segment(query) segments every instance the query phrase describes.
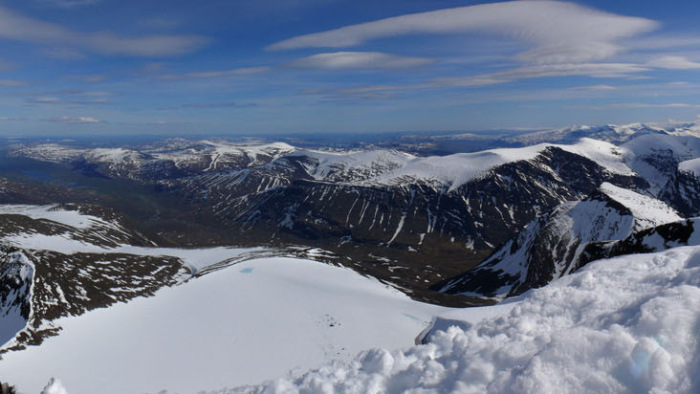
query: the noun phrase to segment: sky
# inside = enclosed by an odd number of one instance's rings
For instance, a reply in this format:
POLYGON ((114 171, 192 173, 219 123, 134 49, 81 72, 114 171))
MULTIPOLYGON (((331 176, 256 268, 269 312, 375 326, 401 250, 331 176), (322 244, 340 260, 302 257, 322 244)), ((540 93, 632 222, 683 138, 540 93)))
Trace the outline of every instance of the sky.
POLYGON ((689 0, 666 2, 639 0, 541 1, 375 0, 8 0, 0 2, 0 135, 126 135, 130 134, 225 135, 415 131, 481 131, 505 129, 532 129, 611 123, 697 121, 700 107, 700 2, 689 0))

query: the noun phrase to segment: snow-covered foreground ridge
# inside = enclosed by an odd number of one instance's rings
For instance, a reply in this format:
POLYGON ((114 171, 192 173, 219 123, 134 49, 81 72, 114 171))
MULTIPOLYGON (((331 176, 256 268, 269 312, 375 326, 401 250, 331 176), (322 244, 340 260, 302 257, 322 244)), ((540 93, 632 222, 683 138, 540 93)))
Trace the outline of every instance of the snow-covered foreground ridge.
POLYGON ((379 393, 419 392, 424 393, 536 393, 551 392, 574 393, 593 392, 622 393, 643 392, 666 393, 697 393, 700 389, 700 351, 697 333, 700 322, 700 246, 673 249, 662 253, 628 256, 595 262, 575 274, 560 279, 543 288, 531 291, 499 308, 497 315, 480 319, 491 307, 468 309, 451 313, 436 322, 437 327, 448 326, 455 321, 472 321, 460 324, 466 329, 454 327, 430 333, 428 344, 394 352, 378 349, 362 352, 353 362, 330 364, 296 378, 282 378, 262 385, 220 390, 218 394, 247 393, 379 393))

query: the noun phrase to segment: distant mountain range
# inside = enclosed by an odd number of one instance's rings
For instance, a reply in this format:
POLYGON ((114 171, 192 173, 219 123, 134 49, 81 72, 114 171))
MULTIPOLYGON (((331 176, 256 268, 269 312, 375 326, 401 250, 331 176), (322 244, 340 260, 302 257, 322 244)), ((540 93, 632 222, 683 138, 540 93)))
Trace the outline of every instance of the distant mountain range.
POLYGON ((313 149, 297 147, 285 142, 235 143, 217 140, 166 140, 141 146, 91 147, 61 143, 20 143, 12 146, 0 163, 0 237, 3 243, 0 288, 3 341, 18 335, 5 350, 36 343, 59 330, 50 322, 62 316, 76 315, 154 292, 229 265, 255 254, 307 256, 350 268, 394 286, 415 299, 448 305, 485 305, 516 295, 576 271, 595 258, 664 249, 693 242, 694 220, 700 213, 700 127, 690 123, 664 128, 635 123, 627 126, 577 127, 489 138, 490 149, 426 157, 424 147, 435 141, 485 142, 483 134, 429 135, 421 139, 406 136, 417 149, 403 151, 376 147, 313 149), (227 251, 219 261, 193 264, 177 248, 227 248, 233 246, 246 253, 227 251))

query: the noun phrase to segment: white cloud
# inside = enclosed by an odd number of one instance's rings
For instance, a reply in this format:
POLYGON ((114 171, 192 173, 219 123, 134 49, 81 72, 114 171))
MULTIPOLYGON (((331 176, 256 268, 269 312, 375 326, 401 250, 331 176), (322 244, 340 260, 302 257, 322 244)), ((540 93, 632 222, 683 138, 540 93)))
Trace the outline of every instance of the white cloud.
POLYGON ((308 94, 321 95, 335 99, 383 99, 390 98, 403 91, 417 90, 425 86, 423 85, 401 86, 381 85, 376 86, 367 86, 339 89, 307 89, 302 92, 308 94))
POLYGON ((107 55, 114 55, 144 57, 158 57, 184 55, 195 51, 203 47, 209 41, 201 36, 156 35, 136 37, 120 37, 107 32, 90 33, 71 30, 56 24, 41 21, 18 14, 4 7, 0 7, 0 39, 28 42, 56 48, 60 52, 64 53, 74 48, 107 55))
POLYGON ((700 108, 700 105, 696 104, 682 103, 653 104, 653 103, 625 103, 621 104, 614 104, 608 107, 612 108, 631 109, 654 108, 700 108))
POLYGON ((18 87, 27 85, 28 84, 24 81, 17 80, 13 79, 0 79, 0 87, 18 87))
POLYGON ((610 91, 618 89, 616 87, 604 84, 597 84, 599 85, 583 86, 573 87, 569 89, 571 90, 580 91, 610 91))
POLYGON ((33 98, 27 101, 33 104, 51 104, 74 105, 79 105, 102 104, 108 103, 111 101, 105 98, 85 99, 64 99, 59 97, 49 96, 42 96, 40 97, 33 98))
POLYGON ((449 34, 482 33, 508 37, 530 44, 530 49, 517 55, 519 60, 534 63, 559 63, 586 62, 610 57, 621 49, 617 43, 621 39, 628 38, 655 29, 658 23, 647 19, 616 15, 569 3, 553 1, 512 1, 455 8, 400 16, 292 38, 271 45, 267 49, 276 50, 317 47, 327 47, 336 48, 356 46, 371 40, 413 34, 449 34))
POLYGON ((0 117, 0 121, 21 121, 26 120, 22 117, 0 117))
POLYGON ((161 79, 168 80, 192 78, 195 79, 204 79, 225 77, 230 76, 260 74, 269 71, 271 68, 267 66, 260 66, 258 67, 245 67, 226 70, 219 70, 201 71, 178 74, 165 74, 158 77, 161 79))
POLYGON ((101 121, 93 117, 83 117, 85 116, 78 117, 74 117, 63 116, 59 117, 54 117, 46 119, 48 121, 58 123, 84 124, 93 124, 102 123, 101 121))
POLYGON ((377 52, 335 52, 333 53, 323 53, 295 60, 286 65, 290 67, 306 68, 327 69, 331 70, 338 69, 391 69, 415 67, 429 64, 434 62, 433 59, 417 57, 406 57, 377 52))
POLYGON ((88 75, 78 76, 75 77, 85 82, 92 83, 97 83, 102 82, 110 78, 108 77, 110 76, 103 74, 92 74, 88 75))
MULTIPOLYGON (((379 85, 340 89, 319 89, 305 90, 306 94, 318 94, 340 98, 390 98, 401 92, 431 89, 441 89, 488 86, 513 82, 517 80, 550 77, 577 76, 586 76, 596 78, 615 78, 640 79, 639 73, 651 70, 643 66, 627 63, 585 63, 583 64, 567 64, 535 65, 517 68, 499 72, 460 77, 438 78, 425 83, 409 85, 379 85)), ((555 91, 555 96, 564 96, 566 91, 580 96, 585 91, 596 93, 601 93, 617 90, 616 86, 598 85, 571 88, 555 91)), ((523 98, 523 101, 538 99, 544 99, 544 97, 536 97, 542 93, 536 93, 534 97, 523 98)), ((478 100, 483 100, 486 96, 479 96, 478 100)), ((508 97, 506 101, 517 101, 508 97)))
POLYGON ((588 76, 596 78, 628 78, 635 74, 649 70, 650 69, 636 64, 626 63, 585 63, 581 64, 554 64, 527 66, 499 72, 464 77, 442 78, 434 80, 434 84, 438 86, 453 87, 467 87, 484 86, 512 82, 517 80, 547 77, 578 76, 588 76))
POLYGON ((658 68, 670 69, 674 70, 695 69, 700 69, 700 63, 688 60, 687 58, 680 56, 666 56, 653 59, 647 63, 647 66, 658 68))
POLYGON ((682 48, 697 48, 700 44, 700 38, 696 35, 656 35, 637 38, 625 42, 625 45, 632 49, 645 50, 667 50, 671 48, 677 49, 682 48))
POLYGON ((92 5, 96 4, 101 2, 101 0, 39 0, 39 2, 53 7, 64 8, 72 8, 81 6, 92 5))
POLYGON ((80 60, 86 57, 85 53, 82 51, 74 48, 62 47, 51 47, 47 48, 43 48, 42 51, 46 56, 57 59, 66 60, 80 60))

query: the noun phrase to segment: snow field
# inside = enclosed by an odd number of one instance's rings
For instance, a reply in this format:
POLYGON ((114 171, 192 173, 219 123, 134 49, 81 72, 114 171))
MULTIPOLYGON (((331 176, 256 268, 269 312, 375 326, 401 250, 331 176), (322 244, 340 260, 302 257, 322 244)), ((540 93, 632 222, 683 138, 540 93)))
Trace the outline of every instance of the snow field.
POLYGON ((21 392, 38 393, 51 376, 59 377, 71 393, 157 393, 166 388, 173 393, 196 393, 200 390, 257 383, 287 374, 291 370, 304 371, 334 359, 349 360, 360 351, 376 347, 395 349, 409 346, 434 315, 447 309, 416 302, 375 280, 363 277, 353 271, 311 261, 286 258, 269 258, 244 262, 173 288, 161 289, 155 297, 135 299, 128 303, 93 311, 78 317, 60 319, 55 323, 63 328, 59 335, 48 339, 40 346, 6 354, 0 364, 0 376, 16 385, 21 392))

